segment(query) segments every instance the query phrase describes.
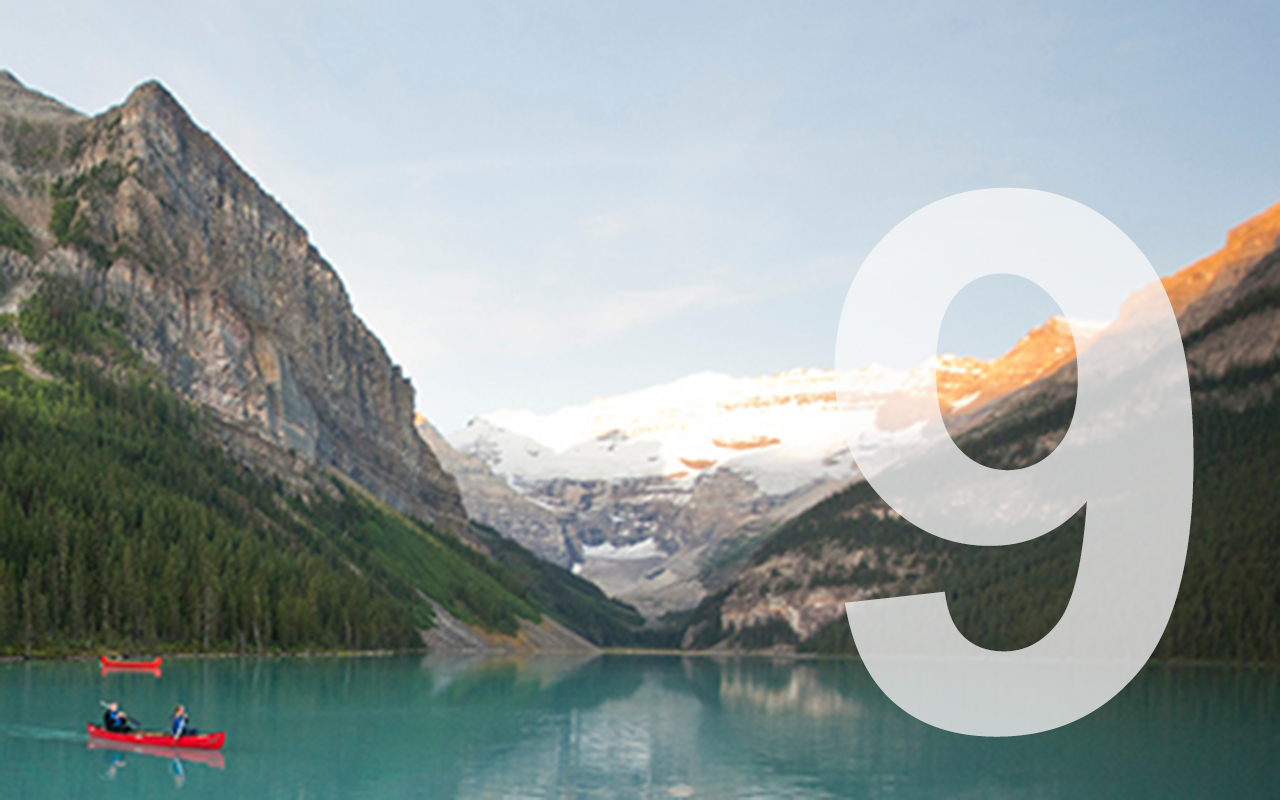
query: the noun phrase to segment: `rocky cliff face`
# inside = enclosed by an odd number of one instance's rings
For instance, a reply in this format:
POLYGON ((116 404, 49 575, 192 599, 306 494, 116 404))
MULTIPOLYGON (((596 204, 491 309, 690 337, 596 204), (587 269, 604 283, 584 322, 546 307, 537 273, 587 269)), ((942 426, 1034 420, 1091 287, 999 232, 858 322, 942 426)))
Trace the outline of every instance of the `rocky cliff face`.
POLYGON ((355 315, 338 275, 309 242, 306 232, 207 133, 197 128, 176 100, 158 83, 140 85, 122 105, 88 118, 23 87, 11 74, 0 72, 0 204, 29 231, 29 247, 0 247, 0 289, 9 308, 34 289, 43 274, 67 275, 123 314, 125 335, 176 391, 207 408, 223 424, 227 445, 244 458, 287 473, 292 463, 331 466, 401 510, 453 527, 466 520, 457 487, 413 428, 414 390, 374 335, 355 315))

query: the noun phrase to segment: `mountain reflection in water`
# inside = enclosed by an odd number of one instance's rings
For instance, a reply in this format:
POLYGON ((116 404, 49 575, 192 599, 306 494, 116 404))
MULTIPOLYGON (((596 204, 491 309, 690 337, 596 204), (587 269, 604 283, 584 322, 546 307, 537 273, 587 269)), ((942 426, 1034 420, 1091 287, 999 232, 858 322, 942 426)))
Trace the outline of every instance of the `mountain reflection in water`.
POLYGON ((930 728, 904 714, 884 697, 859 662, 606 655, 587 659, 385 658, 226 659, 177 661, 161 680, 99 675, 78 663, 0 664, 0 758, 6 766, 6 796, 63 797, 89 791, 136 799, 172 795, 177 784, 185 797, 430 798, 1124 797, 1277 796, 1280 770, 1273 756, 1280 742, 1280 677, 1272 669, 1151 667, 1109 705, 1076 724, 1037 736, 995 740, 958 736, 930 728), (159 719, 180 700, 204 728, 227 730, 225 771, 131 753, 105 782, 103 753, 86 750, 82 725, 102 698, 118 699, 138 717, 159 719))
POLYGON ((820 717, 836 715, 855 716, 859 713, 858 703, 851 694, 843 694, 835 687, 823 681, 823 670, 811 663, 742 661, 738 660, 720 665, 720 699, 723 704, 730 707, 744 705, 772 713, 796 713, 809 717, 820 717))

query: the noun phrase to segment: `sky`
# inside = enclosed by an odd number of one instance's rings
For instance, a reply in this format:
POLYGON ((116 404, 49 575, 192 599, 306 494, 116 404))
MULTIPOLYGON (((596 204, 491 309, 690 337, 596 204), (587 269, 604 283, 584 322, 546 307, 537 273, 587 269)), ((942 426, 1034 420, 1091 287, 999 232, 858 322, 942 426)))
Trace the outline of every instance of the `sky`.
MULTIPOLYGON (((419 408, 446 432, 497 408, 543 411, 709 371, 749 376, 832 364, 840 309, 856 268, 883 235, 915 210, 957 192, 1010 185, 1054 192, 1088 205, 1121 227, 1164 275, 1218 248, 1229 228, 1280 200, 1278 5, 1267 3, 943 3, 589 2, 311 3, 7 3, 0 32, 0 62, 26 84, 92 114, 118 103, 140 82, 157 78, 303 225, 342 278, 357 311, 415 382, 419 408)), ((1054 308, 1048 297, 1006 286, 1026 302, 1001 301, 952 341, 965 355, 995 356, 1054 308)))

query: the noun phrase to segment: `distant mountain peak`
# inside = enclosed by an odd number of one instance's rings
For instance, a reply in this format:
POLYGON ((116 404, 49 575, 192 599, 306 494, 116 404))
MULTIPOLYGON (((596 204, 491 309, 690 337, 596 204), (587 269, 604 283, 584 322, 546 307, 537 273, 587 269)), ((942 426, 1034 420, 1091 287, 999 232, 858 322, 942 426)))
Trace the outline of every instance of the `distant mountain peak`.
POLYGON ((149 80, 136 86, 122 105, 121 110, 126 113, 135 110, 140 110, 150 114, 186 123, 194 126, 189 113, 167 88, 157 80, 149 80))

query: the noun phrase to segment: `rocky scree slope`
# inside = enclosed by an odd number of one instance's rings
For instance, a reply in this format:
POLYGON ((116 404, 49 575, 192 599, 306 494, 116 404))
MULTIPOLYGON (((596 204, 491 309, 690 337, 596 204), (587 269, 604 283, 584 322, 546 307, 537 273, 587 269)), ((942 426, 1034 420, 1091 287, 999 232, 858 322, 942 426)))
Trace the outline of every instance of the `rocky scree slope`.
MULTIPOLYGON (((1279 204, 1232 230, 1223 249, 1162 280, 1179 320, 1192 384, 1196 457, 1191 539, 1179 599, 1155 657, 1280 661, 1280 541, 1275 522, 1275 487, 1280 484, 1280 406, 1274 399, 1280 383, 1280 208, 1279 204)), ((1037 540, 1002 548, 970 548, 931 537, 898 518, 861 480, 788 523, 756 550, 734 580, 695 609, 682 636, 683 647, 735 649, 776 648, 850 654, 854 649, 842 606, 847 601, 928 591, 946 591, 954 622, 971 641, 992 649, 1017 649, 1037 641, 1055 625, 1071 596, 1083 533, 1082 514, 1037 540)), ((1074 409, 1075 362, 948 424, 958 445, 977 461, 996 468, 1016 468, 1042 459, 1064 436, 1074 409)))
POLYGON ((310 465, 335 469, 395 508, 448 529, 460 529, 466 518, 457 487, 413 428, 414 389, 356 314, 337 274, 310 243, 306 233, 157 82, 140 85, 123 104, 89 118, 22 86, 10 73, 0 71, 0 231, 8 231, 0 251, 0 307, 11 312, 36 289, 43 274, 63 276, 90 290, 96 301, 120 312, 128 342, 160 371, 174 391, 208 409, 220 421, 224 445, 240 459, 296 481, 310 465))

